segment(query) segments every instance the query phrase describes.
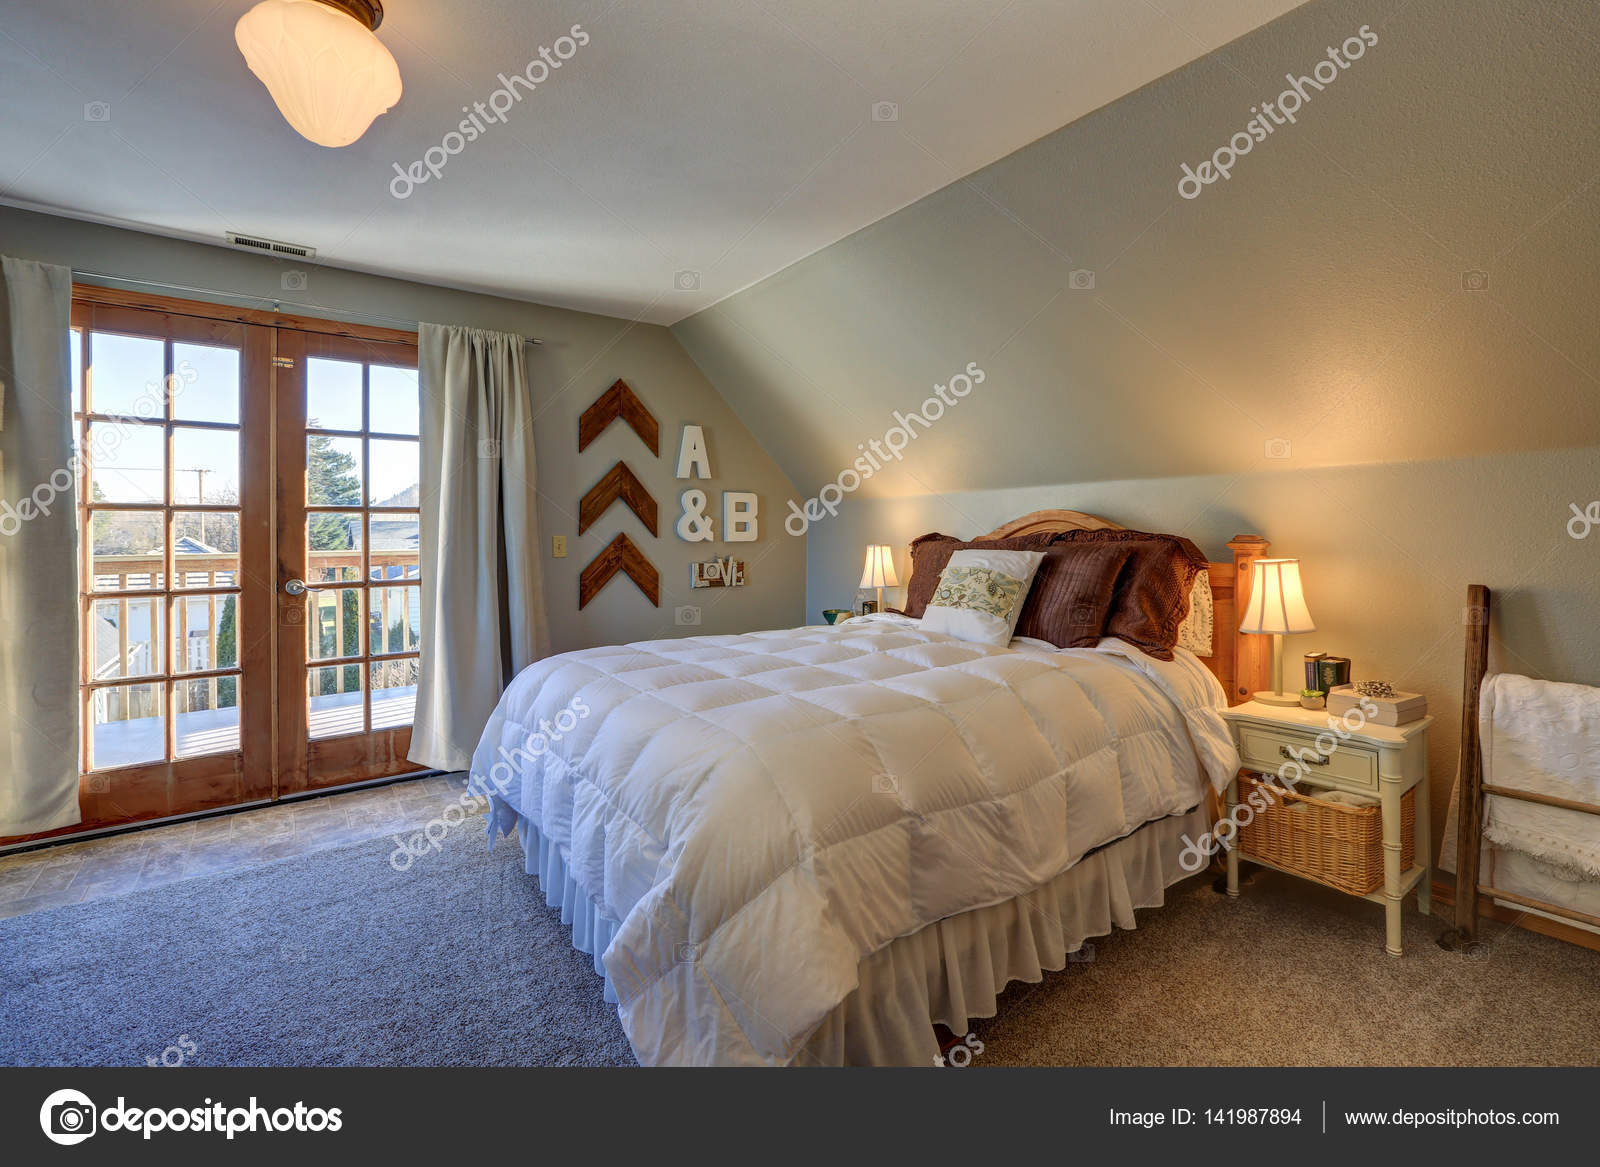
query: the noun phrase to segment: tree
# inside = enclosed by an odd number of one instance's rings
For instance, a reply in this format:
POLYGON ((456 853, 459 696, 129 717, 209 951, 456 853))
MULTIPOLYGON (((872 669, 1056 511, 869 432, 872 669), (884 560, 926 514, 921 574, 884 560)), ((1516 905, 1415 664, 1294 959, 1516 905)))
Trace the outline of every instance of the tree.
MULTIPOLYGON (((190 538, 224 553, 237 554, 239 550, 239 519, 231 514, 210 514, 202 512, 180 512, 173 516, 173 537, 175 541, 190 538)), ((222 506, 238 506, 237 492, 231 489, 213 491, 207 501, 222 506)))
MULTIPOLYGON (((237 596, 221 597, 222 611, 217 630, 217 651, 216 658, 218 662, 237 662, 237 621, 236 616, 237 596)), ((218 708, 229 708, 238 704, 237 678, 225 677, 218 680, 218 708)))
MULTIPOLYGON (((91 535, 94 556, 119 556, 142 555, 162 545, 161 520, 159 513, 132 511, 97 511, 96 510, 91 535)), ((91 489, 91 499, 95 502, 106 502, 104 490, 96 483, 91 489)))
MULTIPOLYGON (((308 439, 307 464, 307 502, 311 504, 360 506, 362 499, 361 477, 355 456, 333 447, 334 437, 316 433, 308 439)), ((311 515, 309 525, 309 547, 313 550, 347 550, 357 545, 346 516, 324 514, 311 515)), ((307 424, 316 425, 315 418, 307 424)))
MULTIPOLYGON (((360 506, 363 498, 361 478, 355 455, 334 447, 334 437, 315 433, 307 441, 307 502, 311 504, 360 506)), ((313 551, 351 550, 359 546, 359 529, 352 529, 352 523, 360 524, 359 517, 316 512, 308 517, 308 548, 313 551)), ((338 603, 343 605, 344 627, 343 645, 335 646, 338 624, 333 620, 319 627, 319 649, 322 656, 353 655, 359 652, 361 631, 359 594, 355 589, 340 591, 338 603)), ((351 665, 344 668, 344 690, 352 691, 360 687, 360 665, 351 665)), ((335 676, 330 670, 318 673, 320 691, 325 694, 337 691, 335 676)), ((308 425, 315 426, 317 420, 309 418, 308 425)))

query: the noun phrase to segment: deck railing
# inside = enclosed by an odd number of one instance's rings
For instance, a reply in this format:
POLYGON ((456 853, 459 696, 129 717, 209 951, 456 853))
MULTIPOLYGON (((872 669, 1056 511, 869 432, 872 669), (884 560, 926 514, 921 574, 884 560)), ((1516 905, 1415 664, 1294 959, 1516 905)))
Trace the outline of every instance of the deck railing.
MULTIPOLYGON (((98 659, 98 644, 88 650, 95 671, 114 664, 99 681, 128 676, 131 687, 99 690, 96 722, 159 716, 159 696, 151 687, 135 683, 141 678, 162 676, 164 656, 153 627, 146 642, 130 637, 131 608, 170 596, 173 603, 162 619, 166 635, 174 637, 173 673, 196 672, 235 667, 239 661, 219 661, 219 635, 226 602, 240 585, 238 553, 173 553, 173 580, 164 584, 165 558, 161 553, 94 555, 88 599, 99 613, 105 605, 115 605, 118 648, 116 662, 98 659), (191 604, 208 607, 204 660, 190 657, 191 604), (149 643, 150 659, 130 673, 130 658, 142 643, 149 643), (149 590, 149 598, 125 593, 149 590), (93 593, 112 593, 102 600, 93 593)), ((397 650, 387 645, 391 620, 391 595, 386 583, 420 579, 419 555, 415 550, 374 551, 367 554, 368 583, 376 588, 368 618, 379 617, 386 651, 415 651, 405 604, 396 616, 406 622, 405 643, 397 650)), ((360 550, 309 551, 307 581, 314 584, 359 586, 364 557, 360 550)), ((347 634, 345 605, 337 600, 314 611, 308 627, 325 632, 322 613, 326 612, 337 654, 342 656, 347 634)), ((196 709, 218 708, 220 678, 211 677, 199 682, 206 687, 203 696, 190 692, 184 702, 196 709)), ((347 692, 347 668, 336 668, 336 692, 347 692)), ((338 665, 337 656, 328 658, 326 664, 338 665)))

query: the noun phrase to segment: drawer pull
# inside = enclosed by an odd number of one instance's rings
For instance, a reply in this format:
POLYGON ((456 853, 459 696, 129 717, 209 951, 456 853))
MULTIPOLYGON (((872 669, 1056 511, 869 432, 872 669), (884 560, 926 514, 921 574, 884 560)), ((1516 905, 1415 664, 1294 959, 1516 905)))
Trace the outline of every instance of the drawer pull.
POLYGON ((1318 766, 1327 766, 1331 760, 1331 756, 1321 755, 1308 750, 1299 755, 1285 745, 1280 744, 1278 750, 1280 757, 1303 764, 1318 766))

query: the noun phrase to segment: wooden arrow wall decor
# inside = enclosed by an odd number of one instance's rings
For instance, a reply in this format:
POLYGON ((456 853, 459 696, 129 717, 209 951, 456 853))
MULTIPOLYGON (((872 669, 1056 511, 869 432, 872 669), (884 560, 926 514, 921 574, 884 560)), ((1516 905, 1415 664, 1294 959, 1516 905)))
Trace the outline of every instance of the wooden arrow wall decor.
POLYGON ((632 510, 653 536, 658 536, 658 516, 657 503, 645 487, 623 462, 619 461, 580 501, 579 522, 579 535, 583 533, 598 520, 611 505, 620 499, 632 510))
POLYGON ((654 567, 625 534, 620 534, 581 572, 580 581, 579 606, 581 611, 619 571, 628 575, 653 605, 659 607, 659 575, 654 567))
POLYGON ((659 456, 659 425, 657 420, 620 378, 579 417, 579 451, 581 452, 613 422, 620 417, 634 430, 654 455, 659 456))

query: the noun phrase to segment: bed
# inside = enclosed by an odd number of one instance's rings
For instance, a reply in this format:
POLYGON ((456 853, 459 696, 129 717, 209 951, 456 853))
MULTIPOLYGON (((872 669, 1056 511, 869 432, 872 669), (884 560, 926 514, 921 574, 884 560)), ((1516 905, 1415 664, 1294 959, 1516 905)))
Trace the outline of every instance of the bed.
MULTIPOLYGON (((1062 968, 1087 938, 1134 925, 1134 909, 1159 905, 1169 885, 1194 873, 1181 856, 1210 827, 1209 793, 1225 786, 1239 765, 1219 709, 1259 685, 1263 654, 1236 633, 1239 583, 1267 542, 1243 535, 1230 543, 1235 562, 1209 565, 1215 632, 1209 658, 1182 651, 1162 662, 1109 637, 1094 647, 1062 649, 1031 640, 990 647, 924 630, 918 621, 887 613, 826 627, 646 642, 566 653, 531 665, 507 689, 473 758, 472 786, 489 797, 491 838, 514 832, 550 906, 559 907, 577 948, 590 954, 640 1063, 647 1065, 930 1064, 938 1053, 934 1022, 964 1034, 969 1019, 993 1015, 1005 984, 1062 968)), ((1030 514, 983 537, 1114 524, 1073 511, 1030 514)))

